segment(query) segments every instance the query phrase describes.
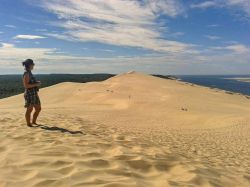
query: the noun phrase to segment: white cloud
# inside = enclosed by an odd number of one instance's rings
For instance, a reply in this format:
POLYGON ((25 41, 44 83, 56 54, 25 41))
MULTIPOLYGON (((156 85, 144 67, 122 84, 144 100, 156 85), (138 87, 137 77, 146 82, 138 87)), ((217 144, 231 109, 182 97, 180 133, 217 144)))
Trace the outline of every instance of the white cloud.
POLYGON ((250 53, 250 47, 246 46, 247 45, 237 43, 237 45, 235 42, 235 44, 224 46, 220 46, 212 47, 209 49, 216 50, 221 50, 228 51, 239 54, 245 54, 250 53))
POLYGON ((213 7, 217 6, 217 2, 215 1, 207 1, 197 4, 191 4, 190 7, 193 8, 200 8, 205 9, 206 8, 213 7))
POLYGON ((21 60, 25 59, 29 57, 42 58, 46 56, 46 53, 51 52, 57 50, 55 49, 37 48, 18 48, 13 44, 5 43, 1 43, 2 46, 0 48, 0 57, 3 61, 3 59, 8 60, 12 59, 17 60, 21 60))
POLYGON ((5 25, 5 27, 12 28, 16 28, 16 26, 14 25, 5 25))
POLYGON ((52 37, 63 40, 70 41, 78 41, 78 40, 67 34, 63 34, 53 33, 44 33, 44 35, 52 37))
POLYGON ((183 32, 177 32, 170 34, 175 37, 183 36, 185 33, 183 32))
POLYGON ((161 28, 159 28, 156 21, 160 14, 166 15, 172 17, 183 14, 183 8, 178 1, 172 0, 145 0, 141 1, 121 0, 109 0, 105 1, 91 0, 77 0, 79 1, 69 0, 64 1, 54 0, 50 1, 46 0, 40 5, 48 11, 57 15, 59 20, 58 22, 52 22, 51 24, 64 28, 66 32, 60 33, 48 33, 45 35, 71 41, 94 41, 114 45, 144 48, 160 52, 178 52, 191 53, 196 52, 193 47, 196 45, 164 39, 161 33, 161 28))
POLYGON ((40 29, 34 29, 39 32, 45 32, 49 30, 42 28, 40 29))
POLYGON ((216 7, 214 8, 229 8, 234 10, 238 9, 242 12, 248 17, 250 17, 250 1, 248 0, 215 0, 211 1, 206 1, 199 3, 195 4, 191 4, 190 7, 193 8, 199 8, 203 9, 216 7))
POLYGON ((211 40, 217 40, 221 38, 222 37, 211 35, 205 35, 203 36, 211 40))
POLYGON ((207 27, 214 28, 215 27, 219 27, 219 24, 209 24, 211 25, 207 25, 207 27))
POLYGON ((32 35, 18 35, 13 38, 15 39, 31 39, 29 40, 38 39, 42 39, 47 37, 42 36, 32 35))
POLYGON ((239 44, 239 42, 237 41, 232 40, 230 41, 224 41, 225 44, 239 44))
POLYGON ((229 6, 233 7, 237 6, 238 7, 245 12, 248 17, 250 17, 250 1, 248 0, 228 0, 226 2, 228 5, 229 6))
POLYGON ((112 53, 116 51, 108 49, 107 49, 99 49, 102 51, 108 52, 112 53))
POLYGON ((225 49, 231 50, 235 52, 236 53, 250 53, 250 48, 249 48, 246 46, 242 44, 234 44, 236 45, 232 45, 225 47, 225 49))
POLYGON ((37 60, 43 60, 41 59, 49 60, 53 60, 57 61, 64 60, 90 59, 89 57, 82 57, 67 55, 58 55, 58 53, 61 53, 55 48, 21 48, 17 47, 13 44, 7 43, 1 43, 0 41, 1 46, 0 47, 0 58, 2 61, 5 60, 11 61, 13 62, 22 60, 28 58, 33 58, 37 60))
POLYGON ((184 8, 182 6, 178 1, 179 0, 148 0, 144 0, 146 6, 150 7, 153 12, 153 13, 158 14, 164 14, 169 16, 174 17, 184 12, 184 8))
POLYGON ((144 56, 146 57, 138 56, 119 56, 107 58, 102 58, 79 56, 73 56, 62 54, 54 48, 19 48, 12 44, 6 43, 1 43, 0 48, 0 64, 3 68, 1 70, 1 74, 6 68, 6 72, 13 70, 20 72, 22 68, 21 63, 24 59, 31 58, 38 63, 37 70, 41 73, 49 73, 54 72, 61 73, 65 72, 72 73, 100 73, 104 72, 109 73, 121 73, 133 69, 138 71, 153 72, 157 73, 158 70, 162 73, 167 70, 168 65, 175 66, 174 64, 188 64, 190 59, 191 58, 197 62, 202 58, 199 56, 192 57, 192 54, 188 57, 183 54, 168 54, 162 55, 144 56), (150 66, 150 69, 145 68, 150 66), (57 66, 60 65, 60 68, 57 66))
POLYGON ((43 73, 106 73, 122 73, 130 70, 143 71, 148 73, 169 74, 206 74, 235 73, 242 74, 250 71, 250 65, 249 67, 250 58, 249 47, 242 44, 225 46, 214 48, 208 53, 204 52, 196 55, 180 53, 166 53, 161 55, 154 53, 150 55, 140 56, 122 56, 118 57, 102 58, 79 56, 74 56, 68 55, 54 48, 19 48, 12 44, 6 43, 1 43, 0 48, 0 62, 1 68, 0 73, 16 73, 22 71, 21 63, 24 59, 31 58, 38 64, 36 67, 36 72, 43 73), (216 50, 216 54, 212 52, 216 50))

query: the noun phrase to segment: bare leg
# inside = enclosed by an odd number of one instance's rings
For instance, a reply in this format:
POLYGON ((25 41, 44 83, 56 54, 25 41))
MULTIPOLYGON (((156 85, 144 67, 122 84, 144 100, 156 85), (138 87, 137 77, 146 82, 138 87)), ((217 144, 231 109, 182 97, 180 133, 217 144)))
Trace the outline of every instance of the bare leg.
POLYGON ((27 107, 27 109, 25 115, 27 126, 32 126, 30 120, 31 113, 33 109, 33 106, 31 106, 27 107))
POLYGON ((33 115, 33 117, 32 124, 36 124, 36 121, 39 114, 41 110, 41 105, 34 105, 35 111, 33 115))

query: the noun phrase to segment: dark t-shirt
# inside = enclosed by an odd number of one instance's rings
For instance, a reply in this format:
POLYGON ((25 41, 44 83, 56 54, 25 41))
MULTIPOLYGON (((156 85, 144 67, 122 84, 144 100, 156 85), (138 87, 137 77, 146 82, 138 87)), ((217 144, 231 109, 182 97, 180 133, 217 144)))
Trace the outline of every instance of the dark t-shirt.
MULTIPOLYGON (((29 84, 36 84, 37 83, 36 79, 33 75, 31 71, 25 71, 23 74, 23 78, 25 74, 29 74, 29 84)), ((32 88, 28 88, 24 90, 27 92, 34 92, 32 93, 37 92, 39 91, 39 88, 38 87, 34 87, 32 88)))

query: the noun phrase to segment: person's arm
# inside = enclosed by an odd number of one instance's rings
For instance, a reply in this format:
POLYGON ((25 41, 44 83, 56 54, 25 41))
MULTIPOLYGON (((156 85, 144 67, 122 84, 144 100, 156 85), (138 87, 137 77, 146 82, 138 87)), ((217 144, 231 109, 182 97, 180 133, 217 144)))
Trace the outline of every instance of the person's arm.
POLYGON ((36 87, 40 85, 40 83, 33 84, 29 84, 29 75, 26 73, 23 78, 23 83, 25 88, 28 89, 26 88, 31 88, 36 87))

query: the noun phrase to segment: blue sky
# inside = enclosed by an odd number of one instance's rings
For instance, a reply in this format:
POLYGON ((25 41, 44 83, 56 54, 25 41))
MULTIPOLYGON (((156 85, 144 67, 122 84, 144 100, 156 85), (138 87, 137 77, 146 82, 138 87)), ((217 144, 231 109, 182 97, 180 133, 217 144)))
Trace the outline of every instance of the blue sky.
POLYGON ((96 0, 43 0, 39 1, 31 0, 18 0, 14 1, 0 0, 0 74, 20 74, 24 70, 20 63, 27 58, 33 58, 36 64, 35 73, 121 73, 133 70, 147 73, 168 74, 249 74, 250 70, 250 0, 217 0, 201 1, 195 0, 191 1, 173 0, 96 0))

